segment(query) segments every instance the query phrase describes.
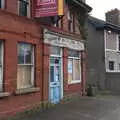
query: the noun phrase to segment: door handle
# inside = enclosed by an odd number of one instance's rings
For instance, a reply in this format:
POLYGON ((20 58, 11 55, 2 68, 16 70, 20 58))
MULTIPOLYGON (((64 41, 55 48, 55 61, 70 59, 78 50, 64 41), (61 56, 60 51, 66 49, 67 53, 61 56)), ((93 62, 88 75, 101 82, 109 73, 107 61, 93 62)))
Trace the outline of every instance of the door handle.
POLYGON ((57 83, 52 84, 55 85, 57 85, 57 83))

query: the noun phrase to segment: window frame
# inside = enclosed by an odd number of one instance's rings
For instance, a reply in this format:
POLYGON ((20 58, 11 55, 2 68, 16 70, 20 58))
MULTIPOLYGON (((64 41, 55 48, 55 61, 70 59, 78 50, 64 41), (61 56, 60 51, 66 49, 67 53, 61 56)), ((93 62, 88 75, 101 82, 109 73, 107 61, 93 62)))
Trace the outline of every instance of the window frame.
POLYGON ((2 44, 1 49, 1 64, 0 64, 2 72, 1 70, 1 78, 2 88, 0 92, 3 92, 3 81, 4 69, 4 42, 1 40, 0 40, 2 44))
POLYGON ((68 11, 68 31, 70 32, 74 32, 74 17, 73 13, 69 10, 68 11))
POLYGON ((5 0, 2 0, 0 1, 1 3, 0 9, 4 9, 5 7, 5 0))
MULTIPOLYGON (((31 45, 32 49, 32 56, 31 61, 32 59, 31 64, 24 64, 26 63, 22 64, 19 64, 19 60, 18 61, 17 67, 18 67, 21 66, 30 66, 31 68, 31 85, 29 86, 19 88, 20 89, 22 89, 27 88, 25 89, 30 88, 35 86, 35 78, 34 80, 35 76, 35 72, 34 74, 35 70, 35 48, 33 44, 20 42, 16 45, 24 44, 29 45, 31 45)), ((18 57, 19 55, 19 49, 18 51, 18 57)), ((17 72, 18 72, 18 68, 17 68, 17 72)), ((19 59, 19 57, 17 58, 19 59)), ((18 85, 17 88, 18 89, 18 85)), ((18 45, 18 47, 19 47, 19 46, 18 45)), ((18 74, 19 73, 17 73, 17 74, 18 74)), ((17 79, 18 79, 18 78, 17 77, 17 79)), ((18 83, 17 82, 17 84, 18 84, 18 83)))
POLYGON ((120 35, 118 35, 117 46, 117 51, 120 52, 120 35))
POLYGON ((28 0, 28 2, 26 0, 18 0, 18 15, 21 16, 27 17, 30 18, 31 16, 31 0, 28 0), (27 7, 27 11, 26 15, 20 15, 20 5, 21 3, 19 2, 27 2, 26 4, 28 4, 27 7))
POLYGON ((115 71, 115 61, 111 60, 109 60, 108 63, 109 67, 109 71, 115 71), (113 69, 110 69, 110 62, 113 63, 113 69))
MULTIPOLYGON (((68 84, 72 84, 81 83, 82 72, 81 67, 82 69, 81 62, 81 55, 79 51, 75 51, 78 52, 79 52, 79 57, 73 57, 75 56, 71 57, 73 56, 68 56, 68 65, 69 65, 69 60, 72 60, 72 79, 70 83, 68 78, 68 84), (73 73, 74 69, 73 71, 74 67, 73 64, 73 60, 79 60, 80 74, 80 80, 74 80, 74 71, 73 73)), ((74 51, 74 50, 73 49, 73 51, 74 51)), ((69 75, 69 72, 68 73, 69 75)), ((69 67, 69 66, 68 66, 68 67, 69 67)))

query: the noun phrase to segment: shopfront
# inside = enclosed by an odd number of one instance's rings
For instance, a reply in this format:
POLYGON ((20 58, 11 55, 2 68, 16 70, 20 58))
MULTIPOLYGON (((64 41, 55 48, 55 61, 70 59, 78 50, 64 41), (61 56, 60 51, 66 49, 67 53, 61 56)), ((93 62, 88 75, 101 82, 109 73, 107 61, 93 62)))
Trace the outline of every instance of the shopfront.
POLYGON ((84 49, 84 44, 81 42, 77 40, 75 40, 64 35, 64 36, 60 34, 53 32, 50 31, 46 29, 44 31, 44 44, 48 44, 49 46, 50 55, 49 56, 49 84, 48 82, 49 88, 49 96, 48 94, 49 100, 50 102, 55 104, 59 103, 62 98, 63 98, 64 94, 64 90, 66 85, 64 84, 67 84, 67 86, 71 85, 75 86, 77 83, 80 88, 79 84, 83 83, 82 82, 81 57, 81 51, 85 50, 84 49), (66 54, 66 58, 64 55, 62 54, 66 54), (67 74, 67 76, 65 79, 65 75, 67 74), (66 52, 63 50, 66 49, 66 52))

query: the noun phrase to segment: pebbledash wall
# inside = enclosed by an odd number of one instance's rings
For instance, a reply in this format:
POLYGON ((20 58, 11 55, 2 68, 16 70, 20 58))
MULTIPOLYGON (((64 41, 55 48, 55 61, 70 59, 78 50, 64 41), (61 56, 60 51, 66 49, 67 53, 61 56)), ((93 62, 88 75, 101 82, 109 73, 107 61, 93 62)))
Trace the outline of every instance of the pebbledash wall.
MULTIPOLYGON (((62 70, 63 74, 62 76, 63 82, 62 80, 63 93, 62 97, 60 99, 68 95, 76 93, 80 95, 85 95, 85 91, 86 69, 86 55, 84 47, 84 43, 78 40, 82 40, 82 36, 80 34, 72 33, 68 32, 68 30, 66 26, 68 25, 67 21, 67 15, 68 9, 66 5, 65 8, 65 15, 63 18, 63 28, 61 29, 54 27, 50 27, 43 25, 40 24, 38 20, 37 19, 37 23, 33 18, 29 19, 25 17, 19 16, 17 14, 18 9, 16 0, 10 0, 12 1, 6 0, 4 5, 4 9, 0 11, 0 41, 2 41, 3 49, 3 83, 2 89, 0 93, 0 118, 15 114, 15 113, 23 111, 37 105, 44 101, 45 102, 49 102, 49 98, 50 94, 49 89, 50 83, 49 85, 50 78, 49 74, 50 70, 50 55, 51 57, 50 50, 52 45, 54 46, 58 46, 63 49, 62 50, 62 70), (17 88, 18 82, 17 84, 18 66, 19 68, 18 59, 18 44, 20 43, 24 43, 31 44, 34 48, 34 69, 32 74, 34 75, 33 84, 33 86, 29 88, 25 89, 19 89, 17 88), (72 84, 68 84, 68 50, 72 48, 66 45, 64 45, 64 42, 61 42, 61 46, 53 42, 49 43, 45 40, 45 30, 47 30, 47 32, 51 34, 51 33, 55 36, 59 37, 57 38, 68 39, 76 48, 77 46, 80 54, 81 67, 80 65, 81 71, 81 81, 72 84), (78 44, 82 46, 75 45, 78 43, 78 44), (72 39, 74 42, 72 43, 72 39)), ((73 51, 77 49, 73 47, 73 50, 73 51)), ((33 9, 32 6, 31 4, 31 9, 33 9)), ((77 27, 76 30, 78 30, 77 27)))

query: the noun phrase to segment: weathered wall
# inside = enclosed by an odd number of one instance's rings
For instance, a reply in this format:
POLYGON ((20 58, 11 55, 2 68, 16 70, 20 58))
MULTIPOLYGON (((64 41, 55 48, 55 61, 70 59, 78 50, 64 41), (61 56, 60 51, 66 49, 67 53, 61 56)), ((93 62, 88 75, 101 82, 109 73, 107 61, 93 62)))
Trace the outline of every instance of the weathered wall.
POLYGON ((33 106, 41 101, 42 94, 42 73, 41 75, 42 69, 42 49, 41 30, 38 24, 30 20, 24 19, 26 18, 21 18, 15 15, 4 12, 0 10, 0 40, 3 40, 4 42, 4 91, 2 92, 9 92, 10 94, 10 96, 3 99, 0 99, 0 119, 2 115, 3 116, 6 116, 12 114, 13 114, 19 111, 23 111, 23 110, 33 106), (15 95, 16 90, 17 76, 17 65, 18 61, 17 57, 17 43, 19 42, 23 42, 33 44, 35 47, 36 54, 35 57, 35 87, 39 87, 40 89, 40 91, 34 93, 21 95, 15 95))
POLYGON ((114 73, 116 72, 112 73, 113 72, 110 73, 106 73, 106 79, 105 83, 106 85, 106 89, 107 89, 113 92, 117 92, 118 93, 119 92, 120 94, 120 73, 114 73))
POLYGON ((97 85, 98 86, 102 89, 104 88, 105 72, 105 64, 104 59, 105 59, 104 55, 105 57, 104 48, 104 31, 100 31, 95 29, 92 25, 88 23, 88 37, 87 46, 88 56, 88 60, 87 64, 88 62, 87 78, 87 84, 97 85))

